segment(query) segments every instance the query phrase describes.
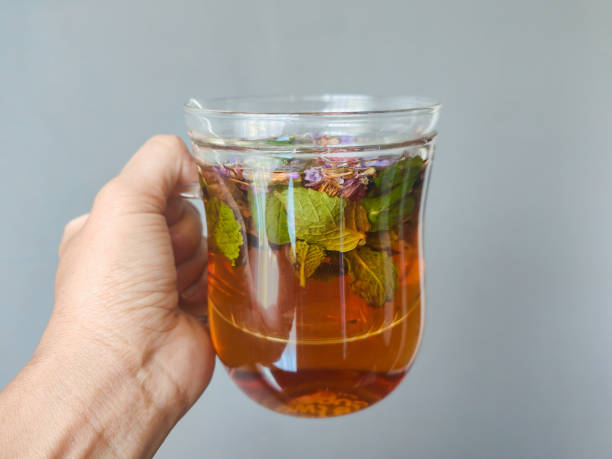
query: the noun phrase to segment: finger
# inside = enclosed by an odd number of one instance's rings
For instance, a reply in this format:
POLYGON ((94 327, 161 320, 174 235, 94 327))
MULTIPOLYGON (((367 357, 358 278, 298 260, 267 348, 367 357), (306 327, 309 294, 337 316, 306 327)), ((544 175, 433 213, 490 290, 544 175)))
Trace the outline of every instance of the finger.
POLYGON ((66 225, 59 245, 58 252, 59 256, 61 257, 66 248, 69 243, 85 224, 90 214, 86 213, 69 221, 66 225))
POLYGON ((183 215, 178 222, 169 228, 175 260, 175 264, 178 265, 192 256, 200 244, 202 237, 202 224, 201 217, 197 209, 191 203, 185 203, 183 215))
POLYGON ((185 210, 186 201, 184 199, 173 197, 168 200, 164 213, 166 218, 166 222, 169 228, 170 227, 178 222, 183 215, 185 210))
POLYGON ((192 256, 188 259, 176 267, 177 273, 177 289, 180 293, 198 281, 199 278, 203 275, 207 265, 206 252, 205 243, 201 243, 192 256))
POLYGON ((193 284, 187 289, 181 292, 179 305, 180 309, 199 318, 204 318, 207 314, 207 277, 205 273, 199 278, 197 283, 193 284))
POLYGON ((106 185, 98 196, 94 208, 94 212, 97 206, 105 207, 101 212, 107 212, 110 207, 117 211, 143 213, 148 212, 161 213, 165 210, 168 198, 179 184, 185 184, 198 180, 194 162, 182 140, 176 136, 170 135, 158 135, 148 140, 133 156, 118 176, 106 185))

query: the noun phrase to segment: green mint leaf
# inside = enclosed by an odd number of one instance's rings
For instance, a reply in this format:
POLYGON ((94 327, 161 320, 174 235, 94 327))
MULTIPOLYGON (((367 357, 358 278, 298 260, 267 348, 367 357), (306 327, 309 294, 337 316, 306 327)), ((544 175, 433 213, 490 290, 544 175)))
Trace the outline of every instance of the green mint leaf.
POLYGON ((325 257, 325 251, 321 246, 314 244, 309 244, 301 240, 297 240, 295 246, 295 257, 291 251, 291 255, 292 260, 297 266, 297 274, 300 282, 300 286, 305 287, 307 278, 311 277, 320 265, 325 257))
POLYGON ((389 193, 378 197, 362 199, 362 203, 367 211, 368 218, 371 223, 371 227, 370 231, 386 231, 394 228, 402 221, 408 217, 413 210, 416 202, 414 197, 410 195, 403 195, 404 191, 402 186, 397 186, 389 193))
POLYGON ((283 205, 287 213, 289 219, 293 219, 293 224, 296 238, 312 244, 319 244, 328 250, 344 252, 351 250, 365 242, 365 234, 347 226, 344 217, 344 209, 347 201, 337 197, 331 197, 325 193, 307 188, 298 187, 291 189, 273 192, 283 205))
POLYGON ((381 251, 375 251, 367 247, 361 247, 345 254, 349 267, 350 284, 353 291, 364 299, 366 302, 375 307, 383 307, 386 302, 393 299, 398 283, 398 271, 394 262, 387 252, 381 251))
POLYGON ((234 267, 240 253, 240 249, 243 243, 243 238, 240 224, 237 220, 232 209, 224 202, 215 197, 206 200, 206 218, 209 238, 211 249, 226 256, 231 262, 234 267))
POLYGON ((269 242, 279 245, 286 244, 290 242, 287 223, 287 216, 285 208, 277 196, 272 192, 255 192, 249 190, 248 198, 254 229, 256 233, 255 235, 261 238, 264 225, 269 242), (264 216, 264 222, 260 218, 260 211, 261 207, 265 207, 264 216))
POLYGON ((398 161, 391 166, 381 171, 379 175, 372 180, 373 186, 368 196, 375 196, 387 193, 393 188, 399 185, 404 185, 405 189, 410 189, 413 185, 426 162, 419 156, 411 158, 406 158, 398 161))
POLYGON ((366 198, 361 201, 367 212, 368 218, 372 225, 371 231, 384 231, 392 229, 402 221, 409 217, 416 204, 415 198, 409 194, 425 163, 420 157, 402 159, 380 173, 373 181, 374 185, 366 198))
POLYGON ((278 197, 273 193, 269 193, 266 202, 266 229, 269 242, 280 245, 289 243, 290 239, 288 230, 287 217, 286 211, 278 197))

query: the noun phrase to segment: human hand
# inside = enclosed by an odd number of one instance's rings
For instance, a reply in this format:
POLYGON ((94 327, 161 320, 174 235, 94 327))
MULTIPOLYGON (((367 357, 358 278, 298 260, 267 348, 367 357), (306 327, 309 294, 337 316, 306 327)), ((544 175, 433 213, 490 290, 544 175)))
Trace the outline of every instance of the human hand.
POLYGON ((158 136, 149 140, 134 156, 119 175, 108 183, 98 194, 90 214, 75 219, 67 225, 60 247, 53 314, 32 360, 0 396, 0 414, 11 405, 11 395, 20 394, 27 388, 32 392, 29 403, 35 408, 54 411, 35 434, 46 441, 42 446, 35 438, 24 439, 24 444, 50 454, 112 454, 124 457, 152 455, 175 423, 198 398, 209 382, 214 366, 214 355, 206 328, 196 316, 205 308, 206 287, 203 283, 206 260, 206 248, 199 214, 191 204, 172 196, 176 186, 196 180, 195 166, 183 142, 174 136, 158 136), (58 444, 57 429, 64 431, 58 444), (79 424, 88 426, 89 430, 76 428, 79 424))

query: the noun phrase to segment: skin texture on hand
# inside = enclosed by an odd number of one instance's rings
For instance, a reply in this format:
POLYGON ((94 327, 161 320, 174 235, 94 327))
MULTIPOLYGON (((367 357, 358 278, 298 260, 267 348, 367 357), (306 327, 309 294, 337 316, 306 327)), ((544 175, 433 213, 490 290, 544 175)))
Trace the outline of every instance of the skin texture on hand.
POLYGON ((191 204, 172 196, 177 186, 197 180, 195 166, 183 142, 175 136, 158 136, 147 141, 120 173, 98 193, 90 214, 77 218, 67 225, 60 247, 52 316, 32 359, 24 369, 0 394, 0 420, 4 428, 0 435, 0 457, 86 457, 148 457, 155 452, 171 428, 198 398, 206 387, 212 374, 215 358, 205 326, 196 316, 205 310, 206 288, 203 275, 206 265, 206 247, 199 214, 191 204))

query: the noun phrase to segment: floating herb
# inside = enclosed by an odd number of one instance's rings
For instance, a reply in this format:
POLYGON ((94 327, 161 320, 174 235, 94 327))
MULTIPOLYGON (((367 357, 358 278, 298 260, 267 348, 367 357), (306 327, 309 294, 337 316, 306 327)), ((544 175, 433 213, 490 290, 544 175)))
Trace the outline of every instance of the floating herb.
POLYGON ((292 260, 297 266, 297 274, 300 282, 300 286, 305 287, 306 285, 306 279, 312 276, 319 266, 325 257, 325 250, 320 246, 316 244, 309 244, 303 241, 297 240, 295 246, 295 256, 291 250, 292 260))
POLYGON ((237 220, 232 210, 227 204, 215 197, 211 197, 206 203, 207 228, 210 239, 209 243, 212 250, 226 256, 231 262, 232 266, 235 266, 243 241, 241 226, 237 220))
POLYGON ((314 244, 318 244, 329 250, 345 252, 365 243, 365 234, 357 230, 346 226, 344 216, 345 200, 337 197, 331 197, 324 193, 301 187, 297 187, 292 190, 288 189, 273 192, 283 205, 286 211, 292 208, 294 215, 288 212, 288 218, 294 220, 296 238, 314 244))
POLYGON ((377 307, 382 307, 388 301, 392 300, 398 284, 398 276, 397 267, 387 252, 379 251, 375 251, 367 247, 360 247, 353 251, 349 252, 345 255, 349 265, 349 274, 352 290, 360 296, 371 305, 377 307))

